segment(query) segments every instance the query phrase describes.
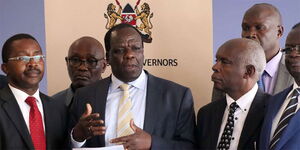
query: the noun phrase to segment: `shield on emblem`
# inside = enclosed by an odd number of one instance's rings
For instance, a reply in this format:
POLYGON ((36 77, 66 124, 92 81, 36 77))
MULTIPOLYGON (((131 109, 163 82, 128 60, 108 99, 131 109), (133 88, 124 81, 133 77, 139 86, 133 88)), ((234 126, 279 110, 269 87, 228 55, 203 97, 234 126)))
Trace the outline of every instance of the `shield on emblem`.
POLYGON ((134 10, 130 4, 126 4, 126 5, 122 12, 121 16, 123 19, 122 23, 128 23, 126 24, 136 25, 136 20, 134 19, 136 16, 136 12, 135 14, 134 10))

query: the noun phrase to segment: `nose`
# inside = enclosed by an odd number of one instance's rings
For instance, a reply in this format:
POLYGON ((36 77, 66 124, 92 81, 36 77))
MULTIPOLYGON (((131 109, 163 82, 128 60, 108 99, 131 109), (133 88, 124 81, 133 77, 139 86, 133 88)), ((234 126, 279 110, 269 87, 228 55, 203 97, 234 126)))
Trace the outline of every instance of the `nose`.
POLYGON ((219 62, 217 61, 212 67, 213 72, 219 72, 219 62))
POLYGON ((80 65, 78 66, 78 70, 82 70, 83 71, 88 70, 88 66, 87 68, 88 65, 86 59, 85 61, 81 61, 80 65))
POLYGON ((124 56, 126 59, 131 59, 135 57, 135 53, 132 49, 128 48, 127 50, 126 48, 126 52, 124 56))
POLYGON ((252 39, 256 39, 257 38, 256 33, 256 32, 253 28, 249 28, 249 30, 247 31, 243 31, 242 33, 242 37, 245 38, 252 39))
POLYGON ((28 61, 27 66, 31 67, 36 66, 38 62, 36 61, 32 58, 30 58, 29 63, 28 61))

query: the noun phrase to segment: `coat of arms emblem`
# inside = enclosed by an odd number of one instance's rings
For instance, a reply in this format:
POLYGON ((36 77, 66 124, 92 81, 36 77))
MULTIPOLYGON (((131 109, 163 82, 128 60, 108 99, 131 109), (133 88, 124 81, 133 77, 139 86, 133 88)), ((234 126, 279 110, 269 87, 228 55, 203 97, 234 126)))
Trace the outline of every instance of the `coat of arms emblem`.
POLYGON ((110 3, 107 7, 107 13, 104 13, 104 17, 108 20, 107 21, 105 28, 108 29, 112 28, 114 26, 119 23, 126 23, 130 24, 134 26, 140 31, 143 33, 143 41, 147 43, 151 43, 152 41, 152 32, 150 31, 153 27, 152 23, 151 22, 151 17, 152 19, 154 13, 150 12, 150 8, 149 4, 145 2, 141 5, 139 10, 139 8, 140 0, 137 1, 135 6, 134 8, 128 3, 126 4, 124 8, 123 8, 118 0, 115 0, 116 4, 110 3))

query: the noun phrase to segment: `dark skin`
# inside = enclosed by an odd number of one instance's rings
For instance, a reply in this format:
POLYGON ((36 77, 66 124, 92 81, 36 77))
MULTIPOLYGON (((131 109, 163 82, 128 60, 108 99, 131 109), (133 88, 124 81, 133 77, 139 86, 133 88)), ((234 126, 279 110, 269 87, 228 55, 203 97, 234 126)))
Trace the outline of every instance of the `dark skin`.
MULTIPOLYGON (((8 79, 8 83, 12 86, 28 94, 28 95, 32 95, 36 92, 39 87, 39 82, 42 80, 44 72, 44 61, 42 60, 35 62, 35 61, 31 59, 28 63, 19 60, 13 61, 8 61, 8 62, 1 65, 2 70, 6 73, 8 79)), ((21 39, 13 42, 12 45, 11 52, 8 58, 16 57, 21 56, 31 56, 42 55, 42 53, 41 49, 39 45, 35 40, 29 39, 21 39)))
MULTIPOLYGON (((141 37, 138 32, 133 29, 128 27, 129 28, 123 28, 112 32, 111 35, 111 42, 110 40, 111 48, 109 53, 109 57, 108 59, 112 69, 113 74, 119 79, 124 82, 129 82, 133 81, 137 79, 141 73, 143 69, 144 53, 142 41, 141 37)), ((110 141, 113 143, 123 143, 124 148, 129 149, 134 149, 146 150, 151 148, 151 135, 134 125, 133 121, 131 121, 130 125, 134 132, 134 134, 122 137, 119 137, 110 141)))
MULTIPOLYGON (((137 79, 141 73, 143 68, 144 53, 143 49, 142 40, 138 32, 133 29, 129 28, 123 28, 112 32, 111 40, 111 47, 108 58, 113 73, 117 78, 126 83, 137 79)), ((87 106, 86 112, 82 116, 77 124, 74 128, 73 133, 73 137, 75 140, 80 142, 90 138, 93 136, 105 134, 105 126, 103 125, 104 121, 99 119, 100 114, 98 113, 91 114, 91 106, 87 106), (92 131, 88 130, 91 125, 92 127, 92 131)), ((110 141, 113 143, 123 143, 124 147, 128 149, 139 149, 146 150, 151 148, 151 135, 139 128, 131 121, 130 125, 134 132, 134 134, 122 137, 119 137, 110 141)))
POLYGON ((211 79, 214 83, 214 87, 226 93, 235 100, 239 99, 239 98, 250 90, 256 82, 255 75, 255 67, 252 65, 244 65, 238 58, 238 56, 243 54, 243 50, 247 49, 247 45, 245 40, 238 39, 236 40, 227 42, 220 47, 217 52, 216 57, 216 63, 212 66, 213 73, 211 79))
POLYGON ((92 113, 92 108, 90 104, 86 104, 86 111, 83 113, 78 122, 75 126, 73 130, 73 134, 72 135, 74 140, 79 142, 83 142, 85 140, 89 139, 94 136, 103 135, 105 134, 106 129, 104 125, 104 121, 99 119, 100 118, 100 114, 98 113, 92 113))
MULTIPOLYGON (((300 85, 300 54, 297 54, 297 53, 294 49, 290 54, 286 54, 285 56, 285 60, 287 69, 289 72, 293 77, 298 85, 300 85)), ((296 45, 300 45, 300 27, 298 27, 290 31, 287 37, 285 47, 295 47, 296 45)))
POLYGON ((279 51, 280 50, 280 46, 279 41, 283 34, 284 29, 281 23, 280 17, 276 11, 268 6, 267 6, 263 4, 259 4, 254 6, 247 10, 243 18, 242 25, 242 31, 241 36, 244 38, 248 38, 256 41, 260 43, 260 44, 264 49, 266 57, 267 62, 273 58, 279 51))
POLYGON ((133 29, 129 28, 122 28, 122 29, 114 31, 111 34, 111 40, 110 42, 111 48, 109 52, 108 60, 110 65, 111 65, 112 73, 120 80, 124 82, 130 82, 136 80, 139 76, 143 70, 144 52, 141 36, 138 33, 138 32, 133 29))
POLYGON ((104 58, 104 51, 103 47, 100 42, 95 39, 91 37, 83 37, 73 42, 69 49, 68 58, 76 58, 82 60, 99 60, 97 65, 96 68, 88 68, 86 64, 83 63, 79 66, 73 66, 67 61, 66 60, 69 76, 72 82, 71 86, 74 91, 78 88, 86 86, 100 79, 102 79, 101 74, 104 73, 107 64, 105 59, 104 58))

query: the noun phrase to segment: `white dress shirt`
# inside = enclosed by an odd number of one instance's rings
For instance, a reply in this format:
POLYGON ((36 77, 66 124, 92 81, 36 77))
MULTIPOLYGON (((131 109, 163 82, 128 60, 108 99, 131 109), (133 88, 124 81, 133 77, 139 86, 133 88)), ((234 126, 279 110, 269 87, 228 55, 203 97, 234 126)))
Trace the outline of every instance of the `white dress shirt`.
POLYGON ((29 132, 30 134, 29 119, 30 109, 31 107, 25 101, 28 96, 30 96, 35 97, 37 106, 41 114, 42 118, 43 126, 45 132, 45 130, 44 115, 42 102, 40 97, 39 94, 39 89, 32 95, 28 95, 28 94, 16 88, 15 88, 9 84, 8 84, 13 94, 16 99, 23 116, 25 122, 29 132))
POLYGON ((227 104, 223 117, 221 127, 219 133, 218 143, 216 144, 219 144, 219 142, 223 133, 227 120, 229 112, 229 107, 231 103, 236 102, 239 107, 236 110, 234 114, 234 130, 233 128, 232 138, 229 149, 232 150, 236 150, 238 147, 239 141, 244 124, 246 118, 249 111, 251 105, 256 94, 258 89, 258 85, 256 84, 255 84, 252 89, 242 96, 237 100, 236 101, 231 98, 228 94, 226 94, 226 98, 227 104))
MULTIPOLYGON (((291 96, 292 96, 292 92, 297 88, 299 88, 299 87, 296 82, 294 82, 293 87, 293 89, 291 90, 283 103, 280 108, 274 119, 273 119, 271 132, 270 136, 270 140, 271 140, 276 129, 279 122, 280 118, 282 115, 284 111, 284 110, 288 104, 291 96)), ((300 100, 298 96, 298 103, 297 106, 296 111, 298 111, 300 106, 299 103, 300 101, 299 100, 300 100)))
MULTIPOLYGON (((120 99, 123 97, 123 91, 118 87, 123 84, 124 84, 124 82, 118 79, 112 74, 111 77, 112 82, 110 83, 107 99, 105 113, 105 125, 106 129, 105 136, 105 146, 112 146, 117 144, 113 144, 109 141, 117 137, 117 130, 118 112, 118 108, 120 99)), ((133 115, 133 118, 135 125, 142 129, 143 129, 144 124, 145 112, 146 105, 147 83, 148 77, 144 71, 142 71, 141 75, 135 80, 126 84, 130 85, 129 91, 129 95, 132 102, 132 106, 131 111, 133 115)), ((81 147, 85 142, 86 141, 81 142, 77 142, 72 138, 71 137, 73 147, 81 147)))

